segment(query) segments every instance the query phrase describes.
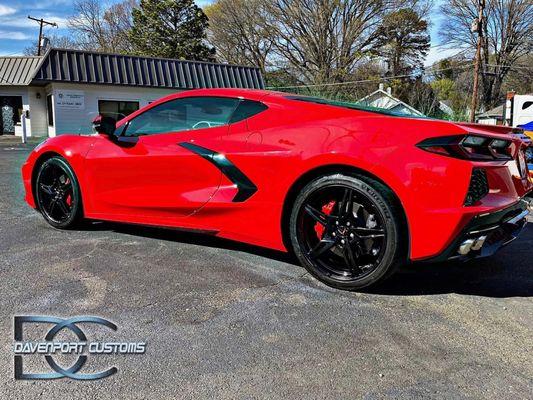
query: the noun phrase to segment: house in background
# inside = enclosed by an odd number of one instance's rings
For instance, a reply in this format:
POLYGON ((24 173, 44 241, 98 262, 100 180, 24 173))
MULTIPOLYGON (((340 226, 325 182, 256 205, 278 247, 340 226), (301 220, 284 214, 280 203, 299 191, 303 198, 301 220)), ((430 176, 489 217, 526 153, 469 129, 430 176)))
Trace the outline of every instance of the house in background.
POLYGON ((450 101, 446 100, 441 100, 443 101, 439 101, 438 107, 441 112, 449 117, 453 117, 455 113, 454 112, 451 106, 451 105, 450 101))
POLYGON ((0 57, 0 134, 10 134, 21 135, 25 124, 27 136, 54 136, 66 133, 91 133, 93 120, 99 113, 119 119, 162 97, 179 91, 202 88, 247 88, 264 89, 263 79, 258 68, 213 63, 121 55, 51 48, 42 57, 0 57))
POLYGON ((489 125, 504 125, 504 120, 503 116, 504 110, 504 105, 501 105, 478 115, 477 118, 477 123, 489 125))
POLYGON ((381 108, 395 112, 398 112, 404 114, 416 116, 424 116, 424 114, 402 101, 393 96, 390 86, 384 91, 384 85, 380 83, 379 89, 359 100, 357 103, 367 106, 381 108))

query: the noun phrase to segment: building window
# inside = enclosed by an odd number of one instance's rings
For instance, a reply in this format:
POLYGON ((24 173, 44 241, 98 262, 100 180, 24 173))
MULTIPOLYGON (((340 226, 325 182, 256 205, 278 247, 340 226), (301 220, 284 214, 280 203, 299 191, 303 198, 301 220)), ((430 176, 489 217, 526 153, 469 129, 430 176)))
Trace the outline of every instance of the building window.
POLYGON ((125 101, 103 100, 98 100, 98 111, 100 115, 107 117, 111 117, 117 121, 131 114, 139 109, 139 101, 125 101))
POLYGON ((48 125, 50 126, 54 126, 53 106, 53 98, 51 94, 48 94, 46 100, 47 105, 48 125))

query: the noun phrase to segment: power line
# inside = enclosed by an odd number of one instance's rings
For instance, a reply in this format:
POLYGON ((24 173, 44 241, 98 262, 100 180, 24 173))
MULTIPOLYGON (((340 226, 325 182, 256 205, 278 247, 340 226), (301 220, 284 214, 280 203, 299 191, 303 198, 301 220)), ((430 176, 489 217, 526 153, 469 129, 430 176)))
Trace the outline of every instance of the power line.
POLYGON ((530 67, 521 65, 517 66, 509 65, 488 64, 485 64, 486 66, 498 68, 498 67, 502 68, 517 69, 529 70, 533 70, 533 67, 530 67))
MULTIPOLYGON (((396 79, 410 77, 414 76, 418 74, 418 72, 413 72, 413 73, 401 75, 368 79, 352 81, 318 84, 300 85, 284 86, 278 87, 280 86, 267 87, 267 89, 285 89, 302 88, 321 87, 338 86, 355 84, 362 83, 374 82, 378 81, 396 79)), ((424 71, 426 73, 434 74, 440 72, 451 70, 455 70, 464 69, 473 65, 471 62, 470 64, 461 66, 451 67, 434 70, 424 71)))

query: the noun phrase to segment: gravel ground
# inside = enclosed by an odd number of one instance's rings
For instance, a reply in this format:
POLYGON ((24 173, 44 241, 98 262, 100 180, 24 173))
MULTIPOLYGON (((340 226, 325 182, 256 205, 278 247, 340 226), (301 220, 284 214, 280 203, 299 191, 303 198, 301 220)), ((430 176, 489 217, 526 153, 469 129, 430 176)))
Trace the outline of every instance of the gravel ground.
MULTIPOLYGON (((416 265, 406 267, 382 286, 367 293, 348 293, 329 289, 315 280, 283 254, 198 235, 103 223, 89 225, 83 230, 63 232, 50 228, 39 215, 24 204, 19 170, 31 147, 4 140, 0 142, 0 350, 0 398, 134 399, 155 398, 343 398, 526 399, 533 393, 533 224, 528 227, 521 238, 492 258, 464 264, 416 265), (147 352, 141 355, 91 356, 83 372, 118 367, 118 374, 98 381, 81 382, 68 379, 41 381, 22 381, 13 379, 13 315, 93 316, 105 317, 118 325, 117 333, 94 326, 80 325, 92 340, 147 341, 147 352)), ((25 356, 25 366, 33 372, 51 372, 38 355, 25 356)), ((49 327, 29 331, 41 338, 49 327)), ((74 340, 72 335, 64 333, 65 340, 74 340)))

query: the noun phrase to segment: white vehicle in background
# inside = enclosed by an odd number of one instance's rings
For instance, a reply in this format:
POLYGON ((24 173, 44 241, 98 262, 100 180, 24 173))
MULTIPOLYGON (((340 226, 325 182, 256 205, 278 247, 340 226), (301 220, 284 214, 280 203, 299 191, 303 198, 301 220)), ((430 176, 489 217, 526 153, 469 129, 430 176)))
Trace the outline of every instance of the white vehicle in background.
POLYGON ((533 136, 533 94, 528 94, 526 95, 515 95, 506 101, 506 116, 512 127, 519 127, 524 130, 521 135, 523 140, 530 142, 530 145, 526 152, 526 156, 530 172, 533 171, 533 142, 532 144, 533 136))
POLYGON ((517 127, 522 125, 526 125, 533 122, 533 94, 529 94, 525 95, 514 95, 511 100, 508 100, 506 104, 506 109, 512 126, 517 127))

